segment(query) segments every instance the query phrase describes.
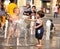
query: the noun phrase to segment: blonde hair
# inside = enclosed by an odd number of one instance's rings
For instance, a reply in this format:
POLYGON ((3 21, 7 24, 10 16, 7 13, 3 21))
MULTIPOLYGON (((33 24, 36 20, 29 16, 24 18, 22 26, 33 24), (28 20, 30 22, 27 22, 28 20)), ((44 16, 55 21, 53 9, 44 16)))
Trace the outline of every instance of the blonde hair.
POLYGON ((16 10, 16 9, 20 9, 17 7, 16 6, 13 10, 14 14, 16 10))

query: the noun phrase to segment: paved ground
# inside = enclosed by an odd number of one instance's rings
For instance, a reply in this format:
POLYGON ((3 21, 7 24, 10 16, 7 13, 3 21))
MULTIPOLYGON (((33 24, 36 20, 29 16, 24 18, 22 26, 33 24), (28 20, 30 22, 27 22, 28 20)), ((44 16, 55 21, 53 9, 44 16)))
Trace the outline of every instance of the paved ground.
MULTIPOLYGON (((3 36, 0 35, 0 49, 60 49, 60 22, 59 22, 60 21, 60 17, 56 19, 55 19, 53 17, 44 17, 44 26, 46 29, 45 24, 47 19, 50 19, 50 18, 53 19, 53 21, 55 24, 57 29, 56 29, 56 32, 52 36, 51 40, 48 41, 45 39, 45 34, 44 33, 43 40, 42 41, 43 41, 42 47, 36 47, 35 45, 37 44, 37 40, 36 40, 34 35, 30 35, 30 33, 27 33, 27 36, 25 40, 25 36, 24 36, 25 34, 24 33, 20 35, 23 35, 19 38, 19 41, 22 46, 16 46, 16 38, 12 38, 12 39, 10 39, 10 43, 9 43, 9 46, 5 46, 5 41, 7 40, 3 38, 3 36)), ((46 33, 46 32, 45 32, 46 33)))

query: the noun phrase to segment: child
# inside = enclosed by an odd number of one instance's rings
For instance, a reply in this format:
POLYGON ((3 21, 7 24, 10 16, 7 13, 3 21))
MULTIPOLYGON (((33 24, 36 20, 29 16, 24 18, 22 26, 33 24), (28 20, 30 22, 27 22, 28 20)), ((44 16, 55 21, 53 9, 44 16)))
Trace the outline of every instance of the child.
POLYGON ((31 20, 33 19, 28 19, 28 20, 36 22, 36 26, 33 26, 33 27, 35 30, 35 37, 36 37, 38 41, 38 45, 36 46, 42 46, 42 39, 44 31, 43 22, 42 16, 43 18, 44 16, 44 12, 42 11, 38 11, 36 15, 37 19, 31 20))
POLYGON ((19 8, 15 7, 17 8, 14 8, 13 12, 15 13, 11 16, 10 15, 10 20, 9 18, 10 22, 9 31, 7 39, 7 45, 8 47, 9 38, 13 35, 11 34, 16 33, 17 38, 18 36, 18 29, 16 25, 17 25, 16 21, 19 20, 19 15, 20 11, 19 8))
POLYGON ((50 39, 52 37, 53 31, 54 33, 56 29, 52 19, 50 19, 51 23, 50 30, 50 39))
POLYGON ((31 11, 29 11, 30 18, 32 18, 33 15, 35 18, 36 12, 36 7, 34 6, 33 5, 31 11))
POLYGON ((55 27, 52 19, 50 19, 51 23, 51 29, 50 27, 51 32, 53 29, 55 32, 55 27))

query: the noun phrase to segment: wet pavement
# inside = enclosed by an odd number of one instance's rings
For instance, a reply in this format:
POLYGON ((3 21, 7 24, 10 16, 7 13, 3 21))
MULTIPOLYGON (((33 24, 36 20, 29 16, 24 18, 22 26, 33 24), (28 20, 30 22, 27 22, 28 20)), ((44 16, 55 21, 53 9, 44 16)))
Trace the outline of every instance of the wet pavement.
POLYGON ((17 46, 16 43, 16 38, 12 39, 14 40, 11 39, 9 45, 7 47, 5 44, 5 40, 7 39, 0 38, 0 49, 60 49, 60 37, 58 36, 54 36, 56 35, 52 36, 51 40, 47 40, 49 41, 45 40, 45 34, 44 36, 42 41, 43 41, 42 47, 36 47, 37 41, 34 36, 35 35, 30 35, 30 36, 26 38, 26 41, 24 37, 20 37, 20 42, 21 46, 17 46))
MULTIPOLYGON (((60 20, 59 18, 55 20, 56 19, 51 18, 55 21, 54 22, 57 27, 57 29, 55 33, 54 32, 50 40, 46 40, 46 34, 45 36, 46 31, 44 34, 42 41, 43 42, 42 47, 36 47, 37 41, 34 34, 32 35, 29 33, 27 33, 26 39, 25 37, 25 33, 21 34, 20 39, 19 37, 19 42, 21 45, 22 46, 17 46, 16 38, 11 38, 8 46, 5 45, 6 41, 7 40, 3 37, 5 36, 0 35, 0 49, 60 49, 60 31, 59 27, 60 29, 60 24, 59 20, 60 20)), ((48 18, 44 18, 45 22, 46 22, 47 19, 51 19, 49 17, 48 18)), ((46 28, 45 25, 44 27, 46 28)), ((44 24, 45 24, 45 23, 44 22, 44 24)))

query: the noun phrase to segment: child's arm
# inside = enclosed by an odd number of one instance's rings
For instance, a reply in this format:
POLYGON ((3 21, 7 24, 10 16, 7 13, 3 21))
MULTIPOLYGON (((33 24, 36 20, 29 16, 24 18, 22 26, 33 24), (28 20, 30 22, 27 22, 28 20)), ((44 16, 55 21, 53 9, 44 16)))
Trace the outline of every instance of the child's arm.
POLYGON ((30 21, 36 22, 36 19, 27 19, 30 21))
POLYGON ((32 19, 26 18, 25 20, 36 22, 36 19, 32 19))

